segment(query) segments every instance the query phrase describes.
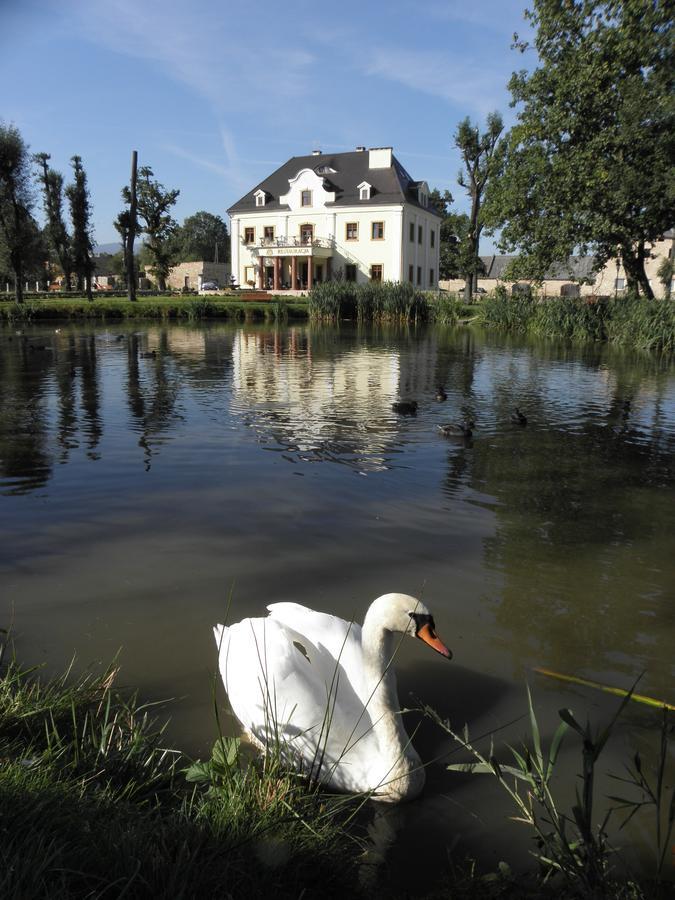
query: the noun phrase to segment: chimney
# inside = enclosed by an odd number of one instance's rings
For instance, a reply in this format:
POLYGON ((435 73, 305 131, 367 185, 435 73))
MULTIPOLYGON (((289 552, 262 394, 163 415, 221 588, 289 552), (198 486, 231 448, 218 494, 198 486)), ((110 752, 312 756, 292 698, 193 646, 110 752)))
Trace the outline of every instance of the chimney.
POLYGON ((392 147, 384 147, 382 148, 369 148, 369 169, 391 168, 392 164, 392 147))
POLYGON ((365 146, 357 146, 356 148, 356 152, 365 152, 365 146))
POLYGON ((312 155, 315 156, 321 155, 321 150, 319 149, 315 149, 312 151, 312 155))

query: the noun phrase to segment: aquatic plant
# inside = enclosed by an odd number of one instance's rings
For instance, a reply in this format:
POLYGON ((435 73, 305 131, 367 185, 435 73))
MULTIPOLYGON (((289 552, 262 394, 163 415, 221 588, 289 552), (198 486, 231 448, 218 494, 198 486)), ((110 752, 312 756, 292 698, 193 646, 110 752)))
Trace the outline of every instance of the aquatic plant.
POLYGON ((481 302, 479 316, 483 325, 522 332, 529 331, 544 336, 620 343, 640 349, 670 352, 675 351, 675 303, 672 299, 650 300, 632 295, 610 298, 572 297, 540 298, 523 294, 508 295, 505 288, 500 286, 481 302))
POLYGON ((612 862, 612 850, 608 836, 608 825, 615 812, 629 810, 621 828, 641 809, 652 805, 654 817, 655 890, 661 895, 665 858, 672 834, 675 809, 675 788, 666 786, 665 773, 669 750, 668 710, 663 707, 655 778, 649 779, 638 752, 626 769, 626 777, 610 776, 640 792, 638 797, 608 797, 616 804, 597 822, 595 812, 595 788, 597 777, 597 762, 633 692, 628 690, 608 724, 596 732, 588 721, 583 727, 568 708, 559 710, 560 722, 547 749, 543 744, 529 688, 527 692, 531 741, 519 749, 509 746, 510 762, 497 760, 492 736, 487 752, 481 751, 470 739, 467 726, 459 733, 430 707, 423 707, 423 711, 471 755, 472 761, 448 765, 447 769, 464 773, 493 775, 514 804, 517 814, 513 819, 530 827, 535 839, 536 850, 532 851, 542 867, 543 885, 562 878, 565 896, 596 898, 608 896, 646 897, 637 881, 617 879, 612 862), (553 791, 552 782, 562 742, 570 728, 581 737, 581 788, 575 791, 575 802, 567 812, 553 791))
POLYGON ((356 319, 362 322, 370 321, 375 323, 426 321, 429 317, 429 301, 425 295, 408 282, 368 282, 363 284, 341 281, 333 281, 316 284, 309 295, 309 314, 312 319, 329 322, 336 322, 342 319, 356 319))

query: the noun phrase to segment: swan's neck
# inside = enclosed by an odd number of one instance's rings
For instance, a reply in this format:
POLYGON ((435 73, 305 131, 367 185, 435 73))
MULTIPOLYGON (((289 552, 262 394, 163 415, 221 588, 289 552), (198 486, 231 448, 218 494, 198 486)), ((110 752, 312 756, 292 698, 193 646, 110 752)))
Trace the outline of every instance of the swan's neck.
POLYGON ((409 739, 400 714, 396 678, 393 664, 395 655, 401 636, 386 629, 373 616, 367 615, 362 630, 362 646, 365 672, 369 695, 368 709, 378 743, 386 757, 386 768, 391 769, 386 790, 400 793, 401 797, 416 794, 422 788, 417 784, 419 778, 412 770, 420 771, 423 784, 423 774, 419 768, 420 760, 409 739))

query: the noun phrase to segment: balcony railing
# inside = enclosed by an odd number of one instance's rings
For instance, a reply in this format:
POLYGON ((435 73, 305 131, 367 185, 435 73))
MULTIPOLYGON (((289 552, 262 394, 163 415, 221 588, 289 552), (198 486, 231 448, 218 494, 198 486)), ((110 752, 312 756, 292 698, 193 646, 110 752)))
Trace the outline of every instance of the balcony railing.
POLYGON ((313 238, 292 236, 288 237, 262 238, 245 245, 250 247, 271 248, 298 247, 308 246, 331 249, 335 248, 335 240, 332 238, 325 238, 317 237, 313 238))

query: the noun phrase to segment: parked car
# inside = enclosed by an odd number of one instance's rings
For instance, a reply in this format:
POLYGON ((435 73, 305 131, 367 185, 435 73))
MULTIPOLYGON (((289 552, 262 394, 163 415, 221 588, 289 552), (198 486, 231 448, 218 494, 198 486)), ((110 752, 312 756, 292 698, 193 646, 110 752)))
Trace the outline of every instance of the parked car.
POLYGON ((219 291, 220 288, 217 282, 213 281, 209 281, 202 283, 199 293, 204 293, 214 291, 219 291))

